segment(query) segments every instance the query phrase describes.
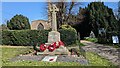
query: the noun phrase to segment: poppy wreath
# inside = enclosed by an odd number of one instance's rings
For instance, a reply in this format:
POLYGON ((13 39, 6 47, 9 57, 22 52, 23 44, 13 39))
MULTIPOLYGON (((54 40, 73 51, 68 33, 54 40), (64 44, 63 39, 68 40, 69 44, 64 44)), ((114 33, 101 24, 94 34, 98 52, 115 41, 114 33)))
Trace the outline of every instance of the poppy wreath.
POLYGON ((44 44, 41 44, 40 47, 40 51, 42 51, 42 52, 46 50, 47 48, 48 47, 44 44))
POLYGON ((50 52, 54 52, 53 51, 61 46, 64 46, 64 43, 61 41, 57 42, 55 42, 49 45, 48 47, 44 44, 40 45, 40 49, 41 51, 45 51, 47 48, 50 52))
POLYGON ((53 51, 56 49, 56 43, 52 43, 54 44, 50 44, 48 47, 48 50, 52 52, 53 51))
POLYGON ((61 41, 57 42, 55 42, 56 44, 56 48, 59 48, 60 46, 64 46, 64 43, 61 41))

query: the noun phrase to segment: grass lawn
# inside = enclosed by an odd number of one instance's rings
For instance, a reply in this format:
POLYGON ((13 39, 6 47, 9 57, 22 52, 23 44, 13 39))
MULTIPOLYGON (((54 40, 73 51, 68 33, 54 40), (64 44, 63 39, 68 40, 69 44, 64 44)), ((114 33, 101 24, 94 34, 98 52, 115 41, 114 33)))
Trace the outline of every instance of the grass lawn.
POLYGON ((88 59, 89 63, 89 65, 94 66, 114 66, 112 63, 105 59, 94 53, 90 52, 86 52, 86 58, 88 59))
POLYGON ((14 58, 14 57, 24 53, 25 52, 27 52, 31 50, 28 48, 23 48, 25 47, 21 48, 13 48, 9 47, 11 48, 6 47, 2 47, 2 60, 3 64, 10 61, 9 60, 9 59, 14 58))
MULTIPOLYGON (((73 62, 51 62, 53 63, 48 62, 34 61, 19 61, 13 62, 9 61, 9 59, 14 58, 14 57, 19 55, 23 53, 25 53, 29 51, 31 51, 31 49, 27 48, 14 48, 2 47, 2 60, 3 64, 1 65, 6 66, 81 66, 81 64, 73 62)), ((112 65, 108 60, 104 59, 99 56, 95 54, 91 53, 87 52, 89 53, 86 53, 86 57, 89 61, 89 65, 92 66, 108 66, 112 65)))
POLYGON ((14 48, 2 47, 2 66, 80 66, 80 64, 79 63, 71 62, 51 62, 53 63, 48 62, 44 62, 38 61, 40 62, 36 61, 21 61, 13 62, 9 61, 9 59, 14 58, 14 57, 24 53, 26 53, 32 50, 28 48, 14 48))
POLYGON ((86 38, 85 40, 87 41, 94 42, 98 42, 97 38, 86 38))
MULTIPOLYGON (((98 42, 97 38, 87 38, 84 40, 96 43, 98 42)), ((119 48, 120 46, 120 44, 109 44, 105 43, 107 44, 102 44, 106 46, 111 46, 115 48, 119 48)))

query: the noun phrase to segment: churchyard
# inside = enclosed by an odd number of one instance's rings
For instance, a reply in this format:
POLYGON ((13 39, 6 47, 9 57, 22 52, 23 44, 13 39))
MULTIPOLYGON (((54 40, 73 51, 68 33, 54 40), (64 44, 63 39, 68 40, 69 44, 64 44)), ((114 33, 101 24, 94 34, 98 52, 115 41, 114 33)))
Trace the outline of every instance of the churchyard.
MULTIPOLYGON (((39 61, 41 60, 39 56, 38 57, 34 56, 36 57, 32 56, 24 56, 23 59, 21 55, 24 54, 22 55, 30 53, 34 50, 30 48, 32 47, 22 47, 24 46, 18 47, 4 46, 2 47, 0 47, 1 48, 2 48, 2 65, 5 66, 85 66, 83 65, 78 62, 49 62, 39 61), (15 60, 10 60, 15 58, 19 56, 20 56, 21 56, 21 60, 20 58, 15 60), (33 60, 29 58, 31 57, 35 58, 33 60)), ((113 64, 108 61, 109 60, 104 59, 96 54, 91 52, 87 52, 86 55, 86 59, 90 60, 89 61, 89 64, 85 65, 86 66, 109 66, 113 64)))
POLYGON ((80 37, 76 30, 72 26, 68 25, 62 25, 58 30, 57 21, 57 12, 61 10, 54 4, 52 4, 50 10, 50 12, 52 16, 51 29, 47 30, 8 30, 3 30, 2 41, 4 44, 0 46, 2 55, 1 54, 2 61, 1 59, 3 68, 6 66, 84 66, 82 67, 87 66, 105 66, 111 68, 117 68, 119 65, 120 50, 119 47, 119 40, 117 34, 114 35, 116 36, 112 36, 111 38, 113 43, 111 45, 103 44, 106 39, 107 39, 107 42, 110 42, 111 40, 107 38, 111 37, 110 36, 107 37, 104 35, 105 31, 102 27, 101 30, 98 30, 101 38, 96 38, 91 35, 92 37, 87 38, 83 40, 83 38, 80 38, 80 37), (117 47, 112 46, 114 45, 117 46, 117 47), (101 43, 99 42, 104 41, 101 43), (105 39, 102 38, 104 38, 105 36, 105 39))

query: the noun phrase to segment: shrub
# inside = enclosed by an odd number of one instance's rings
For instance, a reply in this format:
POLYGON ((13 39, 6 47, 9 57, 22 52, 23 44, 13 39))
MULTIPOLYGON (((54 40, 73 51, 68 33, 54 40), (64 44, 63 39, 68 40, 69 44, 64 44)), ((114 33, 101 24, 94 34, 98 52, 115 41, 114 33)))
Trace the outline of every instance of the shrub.
POLYGON ((63 25, 62 25, 60 30, 59 28, 59 32, 61 33, 61 39, 66 45, 70 45, 76 43, 77 37, 77 33, 75 29, 68 25, 63 25))
POLYGON ((98 42, 97 38, 85 38, 85 40, 92 42, 98 42))

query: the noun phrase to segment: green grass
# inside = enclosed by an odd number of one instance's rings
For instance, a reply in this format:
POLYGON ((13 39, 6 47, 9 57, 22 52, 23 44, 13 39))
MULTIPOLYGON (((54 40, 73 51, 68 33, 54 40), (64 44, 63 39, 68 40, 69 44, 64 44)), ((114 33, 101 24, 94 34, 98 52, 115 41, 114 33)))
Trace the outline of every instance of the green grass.
POLYGON ((9 59, 14 58, 14 57, 24 53, 25 52, 29 51, 29 48, 13 48, 3 47, 2 50, 2 60, 3 64, 10 61, 9 60, 9 59))
POLYGON ((97 38, 86 38, 85 40, 92 42, 98 42, 97 38))
MULTIPOLYGON (((34 61, 17 61, 15 62, 9 61, 10 59, 15 57, 23 53, 25 53, 29 51, 30 50, 32 49, 26 48, 9 48, 3 47, 2 50, 2 60, 3 64, 1 65, 6 66, 83 66, 81 64, 74 62, 54 62, 50 63, 52 62, 48 62, 34 61)), ((108 66, 112 65, 108 60, 104 59, 97 55, 93 53, 87 52, 86 55, 86 57, 89 61, 89 65, 86 66, 108 66)))
POLYGON ((113 64, 106 59, 105 59, 94 53, 90 52, 86 52, 86 57, 88 60, 90 65, 93 66, 113 66, 113 64))
POLYGON ((4 66, 15 66, 13 65, 20 66, 82 66, 78 63, 72 62, 49 62, 35 61, 16 61, 18 62, 5 63, 4 66))
POLYGON ((80 66, 80 64, 79 63, 71 62, 51 62, 53 63, 48 62, 34 61, 19 61, 13 62, 9 61, 10 59, 15 57, 19 55, 24 53, 24 54, 28 52, 29 51, 31 50, 27 48, 9 48, 3 47, 2 50, 2 63, 3 61, 2 65, 5 66, 47 66, 45 65, 50 66, 80 66))
POLYGON ((77 45, 82 46, 87 46, 85 45, 79 41, 77 39, 76 43, 77 45))
MULTIPOLYGON (((120 44, 111 44, 105 43, 107 44, 102 44, 106 46, 111 46, 115 48, 120 48, 120 44)), ((98 42, 97 38, 85 38, 86 41, 95 42, 95 43, 98 42)))

